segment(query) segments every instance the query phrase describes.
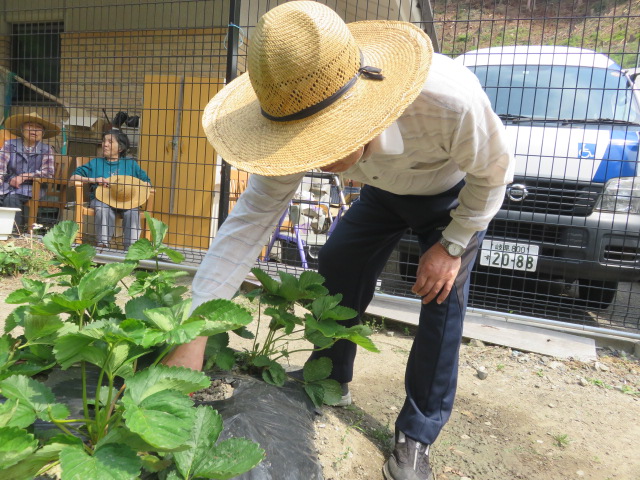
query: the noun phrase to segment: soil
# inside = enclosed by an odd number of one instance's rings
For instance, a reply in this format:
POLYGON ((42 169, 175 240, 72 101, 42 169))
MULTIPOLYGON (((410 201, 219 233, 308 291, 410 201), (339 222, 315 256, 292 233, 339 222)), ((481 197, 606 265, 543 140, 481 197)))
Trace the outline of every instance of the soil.
MULTIPOLYGON (((465 339, 460 352, 459 387, 453 414, 431 450, 431 460, 439 480, 498 480, 613 479, 640 480, 640 458, 638 451, 640 408, 640 359, 620 350, 600 347, 598 361, 590 363, 562 360, 465 339)), ((315 422, 315 442, 325 479, 382 480, 382 465, 390 452, 395 419, 404 399, 403 374, 412 339, 407 327, 386 324, 371 318, 370 323, 377 330, 372 337, 381 353, 370 353, 361 349, 356 360, 355 377, 350 386, 354 404, 346 408, 324 407, 315 422)), ((0 283, 0 302, 21 285, 18 277, 4 277, 0 283)), ((293 365, 302 365, 307 353, 292 354, 289 361, 293 365)), ((0 309, 0 324, 14 307, 3 303, 0 309)), ((233 335, 233 348, 246 349, 245 341, 233 335)), ((187 276, 182 282, 188 286, 191 280, 187 276)))

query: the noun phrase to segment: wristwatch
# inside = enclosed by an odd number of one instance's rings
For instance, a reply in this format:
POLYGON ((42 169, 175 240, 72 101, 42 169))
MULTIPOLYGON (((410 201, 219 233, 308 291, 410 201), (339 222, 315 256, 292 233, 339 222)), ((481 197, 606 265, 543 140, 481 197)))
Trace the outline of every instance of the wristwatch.
POLYGON ((461 257, 465 251, 465 247, 447 240, 443 237, 441 237, 439 242, 446 250, 449 255, 453 257, 461 257))

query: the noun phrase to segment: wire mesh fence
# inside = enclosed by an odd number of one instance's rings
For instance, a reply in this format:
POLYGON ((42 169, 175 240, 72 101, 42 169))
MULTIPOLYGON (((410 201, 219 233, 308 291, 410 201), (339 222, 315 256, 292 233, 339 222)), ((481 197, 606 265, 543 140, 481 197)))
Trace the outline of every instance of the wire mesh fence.
MULTIPOLYGON (((411 21, 429 33, 436 50, 464 64, 475 73, 505 125, 516 159, 515 179, 485 237, 472 279, 470 306, 485 310, 636 331, 640 329, 640 190, 638 155, 640 124, 640 90, 633 85, 640 66, 640 0, 503 0, 499 1, 357 0, 323 0, 347 22, 378 19, 411 21)), ((260 15, 284 1, 258 0, 214 0, 116 1, 105 7, 99 0, 34 2, 7 0, 0 7, 0 94, 5 128, 11 116, 36 114, 59 127, 60 132, 41 141, 52 147, 56 166, 38 198, 26 201, 23 229, 41 231, 65 218, 83 223, 81 241, 99 243, 94 214, 88 214, 93 191, 69 181, 79 168, 98 158, 121 166, 107 173, 147 175, 152 187, 152 201, 135 206, 169 225, 168 243, 184 252, 189 263, 199 264, 219 226, 248 184, 248 175, 227 166, 208 143, 200 122, 204 106, 227 81, 246 71, 246 49, 260 15), (127 135, 129 147, 125 155, 106 158, 103 135, 113 127, 127 135)), ((259 265, 272 271, 316 268, 318 251, 359 194, 361 185, 343 177, 310 172, 262 250, 259 265)), ((389 260, 378 285, 381 292, 410 298, 420 253, 416 237, 407 231, 389 260)), ((124 253, 127 227, 119 212, 105 249, 114 254, 124 253)), ((0 140, 24 141, 22 130, 3 128, 0 140)), ((83 170, 85 179, 96 179, 97 172, 83 170)), ((12 172, 4 170, 6 184, 12 172)))

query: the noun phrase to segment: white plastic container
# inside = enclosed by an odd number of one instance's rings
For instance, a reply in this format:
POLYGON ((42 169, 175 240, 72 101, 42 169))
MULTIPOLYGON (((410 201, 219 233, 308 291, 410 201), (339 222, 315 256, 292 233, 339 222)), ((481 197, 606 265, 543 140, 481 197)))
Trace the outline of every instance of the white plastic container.
POLYGON ((20 208, 0 207, 0 240, 7 240, 13 229, 16 212, 20 211, 20 208))

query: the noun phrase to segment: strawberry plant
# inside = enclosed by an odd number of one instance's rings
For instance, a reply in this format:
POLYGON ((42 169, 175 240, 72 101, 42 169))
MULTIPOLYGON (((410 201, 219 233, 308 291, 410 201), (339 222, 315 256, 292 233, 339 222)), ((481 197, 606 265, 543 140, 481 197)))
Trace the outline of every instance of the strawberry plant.
MULTIPOLYGON (((243 357, 250 369, 259 371, 266 382, 278 386, 283 386, 288 376, 280 362, 294 352, 323 350, 332 346, 339 340, 351 341, 370 351, 379 351, 369 337, 372 332, 367 325, 344 326, 339 322, 356 317, 355 310, 340 305, 342 295, 331 296, 323 285, 324 278, 315 271, 305 271, 298 277, 285 272, 278 272, 280 282, 260 269, 255 268, 251 271, 263 286, 245 295, 252 301, 256 300, 267 306, 263 312, 270 320, 265 334, 261 335, 260 325, 262 314, 258 316, 256 333, 251 347, 243 357)), ((339 382, 328 378, 332 369, 331 359, 323 357, 305 363, 302 380, 291 377, 296 381, 302 381, 305 390, 315 405, 335 404, 341 400, 342 392, 339 382)), ((210 339, 208 350, 210 355, 209 366, 215 362, 223 368, 229 368, 231 361, 228 334, 224 333, 210 339)))
POLYGON ((90 245, 71 246, 78 230, 75 222, 61 222, 42 239, 52 253, 59 271, 51 276, 61 288, 51 289, 51 283, 23 278, 23 287, 9 295, 7 302, 20 305, 8 317, 0 343, 0 420, 0 469, 5 477, 14 480, 31 479, 59 465, 61 480, 90 479, 94 480, 232 478, 249 470, 261 461, 265 452, 254 443, 239 437, 217 442, 223 428, 221 416, 209 406, 195 406, 188 394, 209 386, 211 380, 203 373, 184 368, 163 366, 160 362, 171 349, 202 335, 211 335, 242 328, 253 320, 248 312, 230 301, 216 300, 204 303, 191 312, 191 300, 182 298, 186 288, 175 285, 175 279, 184 273, 173 271, 136 271, 139 261, 166 256, 179 263, 183 255, 162 244, 167 231, 166 224, 148 217, 153 240, 141 239, 131 246, 123 262, 97 266, 93 260, 97 251, 90 245), (79 368, 82 387, 82 413, 76 417, 42 380, 50 370, 79 368), (129 299, 123 309, 115 303, 115 297, 131 274, 136 278, 128 288, 129 299), (50 429, 34 428, 36 421, 45 421, 50 429))

